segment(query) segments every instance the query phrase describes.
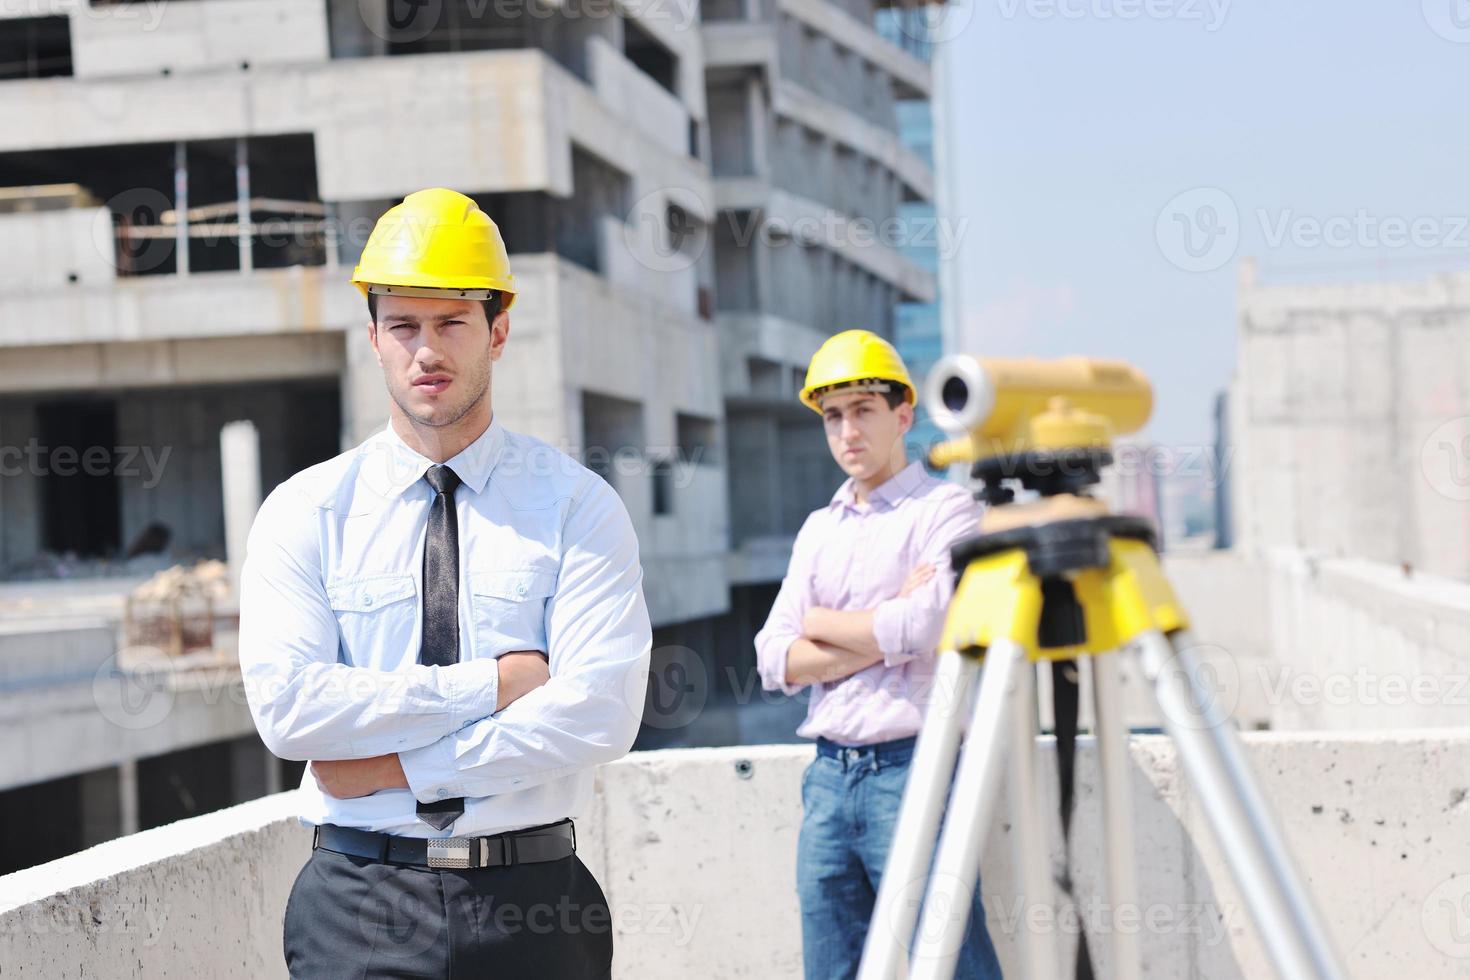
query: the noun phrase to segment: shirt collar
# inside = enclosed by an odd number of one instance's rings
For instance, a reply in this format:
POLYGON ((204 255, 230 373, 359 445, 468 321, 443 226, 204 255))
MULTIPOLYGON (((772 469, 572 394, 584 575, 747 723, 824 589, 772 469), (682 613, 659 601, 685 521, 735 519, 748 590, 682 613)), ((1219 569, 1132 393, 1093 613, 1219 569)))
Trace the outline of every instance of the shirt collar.
MULTIPOLYGON (((919 461, 913 461, 868 494, 870 507, 881 505, 890 508, 903 498, 915 494, 927 476, 919 461)), ((838 489, 829 502, 829 508, 841 505, 855 509, 857 505, 854 480, 850 477, 838 489)))
MULTIPOLYGON (((373 482, 381 487, 385 496, 398 497, 409 487, 419 482, 434 462, 408 446, 389 423, 385 428, 368 440, 369 458, 364 465, 372 474, 373 482)), ((459 453, 445 462, 463 484, 478 494, 483 491, 504 449, 505 429, 494 417, 485 431, 459 453)))

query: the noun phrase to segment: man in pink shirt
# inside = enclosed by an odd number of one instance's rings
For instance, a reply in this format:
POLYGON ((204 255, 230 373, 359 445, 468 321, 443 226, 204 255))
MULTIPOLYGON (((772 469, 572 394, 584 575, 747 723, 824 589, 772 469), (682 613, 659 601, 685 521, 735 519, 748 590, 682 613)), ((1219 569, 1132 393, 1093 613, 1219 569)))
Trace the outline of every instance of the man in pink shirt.
MULTIPOLYGON (((957 540, 977 533, 980 509, 966 489, 930 476, 918 462, 909 462, 903 438, 914 423, 915 390, 901 358, 889 343, 869 331, 849 330, 831 337, 813 356, 800 399, 822 415, 831 455, 849 477, 826 506, 810 514, 797 535, 788 571, 766 623, 756 638, 758 668, 765 688, 793 694, 810 687, 807 715, 797 734, 817 740, 818 755, 803 776, 804 818, 799 840, 797 872, 806 980, 838 980, 856 973, 897 816, 913 748, 931 692, 936 648, 954 583, 948 551, 957 540)), ((1001 976, 977 891, 955 977, 987 980, 1001 976)))

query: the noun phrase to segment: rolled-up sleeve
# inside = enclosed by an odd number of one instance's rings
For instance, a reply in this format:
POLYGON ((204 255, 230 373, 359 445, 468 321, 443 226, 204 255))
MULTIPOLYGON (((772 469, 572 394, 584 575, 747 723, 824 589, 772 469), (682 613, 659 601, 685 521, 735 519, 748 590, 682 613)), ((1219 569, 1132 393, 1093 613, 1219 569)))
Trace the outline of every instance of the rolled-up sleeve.
POLYGON ((981 508, 966 492, 946 493, 937 507, 933 522, 926 531, 921 552, 921 562, 932 562, 936 567, 936 573, 928 582, 906 596, 891 598, 880 603, 874 608, 873 628, 874 638, 888 667, 899 666, 918 657, 933 654, 941 635, 948 606, 954 590, 954 574, 949 550, 957 541, 976 533, 981 508))
POLYGON ((478 797, 528 789, 559 777, 620 758, 631 749, 641 723, 652 638, 644 597, 637 539, 621 499, 604 481, 590 474, 570 505, 561 536, 564 546, 557 586, 544 611, 551 679, 492 716, 473 723, 429 745, 399 754, 405 776, 417 800, 426 803, 445 796, 478 797))
POLYGON ((814 605, 811 577, 811 555, 817 533, 817 514, 809 516, 797 534, 787 572, 764 626, 755 637, 757 669, 764 689, 794 695, 807 685, 792 685, 786 681, 789 651, 792 644, 803 635, 803 623, 806 612, 814 605))
POLYGON ((370 757, 426 745, 493 711, 498 695, 498 667, 494 661, 474 661, 443 667, 413 664, 401 671, 389 672, 339 663, 340 635, 323 580, 316 505, 288 482, 275 489, 262 506, 250 531, 240 585, 239 657, 248 705, 262 741, 273 754, 287 760, 338 760, 370 757))

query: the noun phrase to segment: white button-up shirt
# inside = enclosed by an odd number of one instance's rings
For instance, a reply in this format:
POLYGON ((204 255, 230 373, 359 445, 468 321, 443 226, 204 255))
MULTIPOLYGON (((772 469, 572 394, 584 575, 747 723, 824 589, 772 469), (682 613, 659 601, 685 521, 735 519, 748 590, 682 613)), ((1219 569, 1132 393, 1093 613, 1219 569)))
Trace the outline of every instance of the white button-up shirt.
POLYGON ((303 820, 420 837, 491 834, 577 816, 591 797, 595 766, 625 755, 638 733, 652 640, 636 540, 623 502, 601 478, 550 446, 492 423, 476 441, 446 463, 462 481, 455 498, 459 545, 459 663, 447 666, 419 665, 423 549, 433 490, 422 477, 432 462, 408 447, 389 426, 347 453, 302 471, 276 488, 262 505, 249 537, 241 584, 240 660, 250 709, 265 745, 278 757, 294 760, 342 760, 397 753, 412 790, 383 790, 361 798, 337 799, 322 793, 308 769, 302 782, 303 820), (498 712, 497 656, 517 649, 548 653, 551 680, 498 712), (464 796, 465 812, 449 829, 439 832, 417 818, 415 802, 464 796))

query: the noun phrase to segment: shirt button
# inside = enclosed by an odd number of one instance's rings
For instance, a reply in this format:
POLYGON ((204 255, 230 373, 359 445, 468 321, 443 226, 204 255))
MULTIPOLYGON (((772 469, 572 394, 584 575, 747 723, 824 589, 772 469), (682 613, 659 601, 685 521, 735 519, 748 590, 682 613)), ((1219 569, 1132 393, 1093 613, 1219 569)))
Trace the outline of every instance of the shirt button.
POLYGON ((445 789, 441 789, 437 791, 437 796, 442 799, 448 797, 448 791, 445 789))
POLYGON ((527 591, 526 585, 522 584, 518 587, 517 591, 519 595, 524 596, 527 591))
POLYGON ((363 598, 364 606, 371 606, 373 603, 373 599, 371 595, 365 595, 363 598))

